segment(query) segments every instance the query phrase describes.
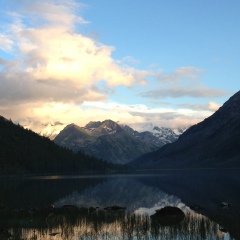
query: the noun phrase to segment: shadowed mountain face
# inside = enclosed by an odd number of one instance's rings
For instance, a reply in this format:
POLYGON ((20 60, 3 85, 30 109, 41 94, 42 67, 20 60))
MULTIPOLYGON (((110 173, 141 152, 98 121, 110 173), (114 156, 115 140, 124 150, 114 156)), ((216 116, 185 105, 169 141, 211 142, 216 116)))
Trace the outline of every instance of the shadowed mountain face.
POLYGON ((200 123, 191 127, 179 137, 179 138, 176 142, 169 144, 154 152, 142 156, 131 163, 133 166, 155 168, 178 168, 201 167, 240 167, 240 145, 239 141, 240 133, 240 92, 238 92, 230 98, 220 109, 211 116, 200 123))
POLYGON ((145 153, 153 151, 157 149, 157 146, 141 140, 131 135, 127 132, 119 125, 117 123, 110 120, 108 120, 101 122, 91 122, 83 128, 76 126, 78 125, 72 124, 69 125, 53 140, 58 144, 62 146, 67 147, 75 151, 83 151, 88 154, 96 156, 99 158, 102 158, 115 163, 126 163, 140 156, 145 153))
POLYGON ((154 151, 168 143, 176 141, 181 133, 181 131, 185 131, 185 129, 175 129, 154 127, 152 131, 138 132, 126 125, 121 125, 111 120, 106 120, 104 121, 90 122, 84 127, 80 127, 74 124, 71 124, 65 127, 54 140, 54 142, 60 145, 71 149, 76 152, 81 151, 99 158, 102 158, 110 162, 124 164, 129 162, 146 153, 154 151))

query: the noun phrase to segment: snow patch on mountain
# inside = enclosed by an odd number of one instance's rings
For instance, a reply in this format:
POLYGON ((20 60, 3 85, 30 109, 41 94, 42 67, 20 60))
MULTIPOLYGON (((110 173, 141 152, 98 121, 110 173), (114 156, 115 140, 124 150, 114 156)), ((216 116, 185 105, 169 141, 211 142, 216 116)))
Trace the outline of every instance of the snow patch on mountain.
POLYGON ((177 140, 178 138, 187 128, 178 128, 174 129, 162 127, 156 127, 158 126, 153 127, 153 125, 148 125, 152 127, 147 129, 149 130, 147 131, 139 132, 133 129, 127 125, 122 125, 121 127, 131 135, 144 141, 157 146, 160 147, 161 147, 166 144, 171 143, 177 140))

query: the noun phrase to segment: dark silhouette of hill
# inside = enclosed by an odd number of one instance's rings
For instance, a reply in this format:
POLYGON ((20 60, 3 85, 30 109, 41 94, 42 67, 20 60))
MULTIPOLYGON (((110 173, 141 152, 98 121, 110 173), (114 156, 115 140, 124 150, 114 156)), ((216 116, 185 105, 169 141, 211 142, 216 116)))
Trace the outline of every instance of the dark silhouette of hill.
POLYGON ((116 169, 120 168, 118 166, 88 155, 82 152, 75 153, 70 150, 57 145, 48 138, 40 136, 32 131, 24 128, 20 125, 16 125, 10 121, 0 116, 0 175, 11 174, 32 174, 55 173, 67 174, 76 173, 80 173, 88 171, 106 171, 116 169))
POLYGON ((203 121, 191 127, 179 137, 179 139, 175 142, 164 146, 160 149, 152 153, 146 154, 135 160, 130 164, 135 167, 146 168, 204 168, 212 167, 223 168, 231 168, 240 167, 240 144, 239 140, 240 136, 240 91, 235 94, 217 111, 211 116, 207 118, 203 121))

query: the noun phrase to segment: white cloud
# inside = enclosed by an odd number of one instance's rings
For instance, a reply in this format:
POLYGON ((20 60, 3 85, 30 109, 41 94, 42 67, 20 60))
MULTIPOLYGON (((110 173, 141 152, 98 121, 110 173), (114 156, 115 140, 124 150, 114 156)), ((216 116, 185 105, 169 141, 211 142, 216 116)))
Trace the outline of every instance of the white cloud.
POLYGON ((151 72, 138 70, 124 65, 119 61, 113 60, 112 55, 114 47, 104 45, 75 31, 76 24, 87 22, 75 14, 76 1, 56 1, 52 0, 46 1, 32 1, 24 0, 22 1, 14 1, 18 7, 19 13, 10 12, 6 14, 13 19, 13 23, 9 23, 9 28, 8 35, 1 35, 0 42, 1 46, 6 50, 11 51, 13 59, 9 60, 2 58, 0 60, 3 69, 0 73, 0 114, 19 121, 20 123, 33 129, 37 132, 40 132, 43 122, 47 122, 60 121, 66 124, 73 122, 80 125, 88 123, 89 119, 105 120, 106 116, 116 121, 121 120, 125 121, 128 120, 140 121, 138 117, 134 117, 126 111, 123 112, 111 110, 110 112, 100 109, 81 109, 81 105, 83 101, 103 101, 107 99, 109 94, 113 93, 115 87, 121 85, 129 87, 135 84, 145 84, 145 79, 151 72), (31 21, 26 25, 27 19, 31 21), (81 123, 75 120, 80 119, 81 123), (100 87, 97 83, 101 83, 100 87))
POLYGON ((227 91, 219 89, 209 88, 202 83, 199 78, 201 74, 205 73, 205 71, 201 69, 191 66, 184 66, 186 67, 181 67, 167 74, 165 74, 163 70, 159 70, 152 75, 158 79, 159 84, 155 85, 154 89, 149 89, 138 94, 140 97, 154 99, 156 102, 156 99, 171 98, 180 98, 184 97, 195 98, 202 98, 219 97, 225 95, 227 91))
POLYGON ((13 46, 13 42, 9 36, 5 34, 0 34, 0 50, 2 50, 6 52, 10 52, 12 50, 13 46))
POLYGON ((43 25, 42 18, 47 24, 52 23, 55 27, 55 25, 59 25, 69 27, 74 27, 75 23, 76 22, 84 24, 89 22, 80 17, 76 13, 78 9, 83 7, 84 5, 71 0, 57 0, 59 1, 44 0, 38 1, 34 0, 30 1, 26 0, 24 1, 22 0, 22 5, 21 7, 24 13, 34 16, 34 20, 38 19, 43 25))
POLYGON ((197 111, 209 111, 213 112, 217 111, 220 107, 220 105, 218 103, 211 101, 206 104, 191 104, 187 103, 183 104, 177 104, 178 107, 187 109, 191 109, 197 111))
POLYGON ((222 96, 226 93, 224 90, 214 89, 210 89, 205 87, 203 88, 194 88, 196 87, 190 88, 184 88, 176 86, 175 87, 169 88, 165 88, 153 90, 151 90, 141 93, 140 96, 147 98, 160 99, 169 97, 172 98, 190 97, 195 98, 213 97, 217 97, 222 96))
MULTIPOLYGON (((188 112, 184 109, 180 110, 162 108, 152 109, 143 104, 133 105, 126 105, 106 102, 118 85, 130 88, 138 84, 148 87, 147 82, 148 78, 158 79, 161 86, 151 91, 147 89, 141 96, 147 98, 152 98, 156 101, 159 96, 175 98, 185 96, 196 97, 217 96, 222 95, 222 91, 204 88, 198 89, 194 88, 185 89, 182 85, 186 84, 186 79, 197 83, 198 78, 204 71, 194 67, 182 67, 166 75, 163 70, 139 70, 130 66, 126 63, 137 64, 136 60, 131 57, 127 57, 121 61, 115 60, 112 56, 115 48, 101 43, 78 32, 77 25, 89 23, 81 17, 79 12, 84 6, 73 0, 11 0, 12 6, 16 7, 16 11, 6 13, 13 20, 7 25, 8 31, 0 34, 0 48, 6 52, 11 52, 9 59, 0 58, 0 115, 17 120, 30 126, 38 132, 43 122, 53 122, 58 121, 68 124, 72 122, 82 126, 92 120, 103 120, 110 118, 121 123, 134 123, 136 127, 140 127, 147 123, 152 123, 159 126, 167 126, 175 124, 189 125, 200 120, 209 113, 203 111, 199 114, 195 111, 188 112)), ((209 110, 217 107, 215 103, 210 103, 209 110)))
POLYGON ((6 68, 1 73, 1 90, 0 101, 39 101, 40 99, 45 102, 54 101, 64 102, 69 101, 78 103, 85 100, 99 101, 107 98, 110 91, 100 90, 93 87, 99 82, 106 82, 106 88, 110 88, 114 89, 116 86, 123 85, 129 87, 135 84, 144 84, 146 76, 151 72, 138 70, 127 66, 123 66, 111 57, 114 47, 104 45, 94 40, 79 33, 72 31, 77 24, 87 22, 75 15, 75 10, 78 5, 75 1, 56 1, 52 0, 48 1, 32 1, 24 0, 19 2, 14 1, 18 5, 21 12, 17 14, 13 12, 7 14, 13 18, 14 23, 10 24, 9 37, 1 34, 1 42, 3 47, 12 51, 17 57, 10 62, 1 58, 0 64, 6 68), (30 26, 24 24, 30 16, 33 20, 30 26), (50 23, 46 26, 45 22, 50 23))
POLYGON ((205 73, 205 71, 201 69, 191 66, 186 66, 178 68, 172 72, 166 74, 163 70, 159 70, 156 76, 157 77, 159 82, 164 83, 170 84, 172 83, 177 84, 175 83, 181 80, 185 80, 188 79, 195 80, 199 79, 200 75, 204 73, 205 73))
POLYGON ((121 124, 127 124, 135 129, 140 131, 144 131, 149 125, 158 126, 171 127, 173 128, 177 126, 190 126, 197 123, 207 117, 214 113, 208 108, 201 109, 201 111, 198 109, 180 108, 176 109, 172 108, 150 108, 143 104, 129 105, 125 104, 121 104, 114 102, 100 102, 96 103, 92 102, 84 102, 83 106, 89 110, 92 109, 93 111, 97 110, 99 115, 99 112, 103 113, 99 119, 98 120, 98 115, 92 115, 92 119, 96 121, 101 120, 109 118, 105 116, 114 116, 116 117, 116 113, 120 113, 117 117, 121 124))
POLYGON ((209 110, 216 111, 221 107, 218 103, 212 101, 208 103, 210 104, 208 105, 209 109, 209 110))
POLYGON ((181 67, 175 70, 174 73, 175 76, 181 78, 187 78, 194 79, 198 79, 200 74, 203 74, 205 71, 195 67, 189 66, 185 67, 181 67))

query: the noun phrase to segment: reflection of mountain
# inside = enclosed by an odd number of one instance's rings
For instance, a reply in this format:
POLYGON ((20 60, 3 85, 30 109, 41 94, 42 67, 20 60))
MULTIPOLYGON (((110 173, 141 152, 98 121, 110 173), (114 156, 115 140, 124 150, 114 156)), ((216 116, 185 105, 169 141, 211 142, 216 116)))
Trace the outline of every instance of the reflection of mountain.
POLYGON ((223 171, 209 170, 199 170, 197 171, 177 171, 169 172, 169 174, 163 176, 161 175, 149 178, 139 179, 143 184, 158 188, 167 193, 175 195, 182 199, 183 202, 189 206, 193 204, 198 204, 203 206, 209 210, 213 211, 217 211, 220 207, 220 203, 223 201, 227 202, 231 202, 234 207, 240 207, 240 178, 238 170, 228 170, 223 171))
POLYGON ((148 212, 152 214, 154 210, 159 209, 165 206, 177 206, 186 209, 189 205, 197 204, 206 208, 200 213, 211 219, 228 230, 232 236, 240 237, 239 227, 240 223, 240 173, 236 170, 231 170, 223 172, 218 172, 211 170, 199 171, 166 171, 158 175, 148 175, 142 176, 138 175, 132 176, 128 175, 122 176, 101 176, 72 178, 49 179, 51 178, 26 179, 18 181, 14 178, 2 181, 0 185, 1 190, 0 193, 1 203, 10 208, 44 207, 54 203, 57 208, 67 204, 86 207, 98 207, 102 208, 115 205, 127 207, 127 211, 148 212), (232 204, 229 210, 221 209, 220 204, 223 200, 232 204))
POLYGON ((0 182, 0 200, 0 204, 4 205, 9 209, 13 209, 34 207, 46 207, 50 206, 53 202, 62 197, 70 195, 72 192, 77 191, 80 193, 86 189, 94 187, 96 185, 101 183, 105 179, 98 179, 94 178, 90 179, 80 178, 82 179, 72 178, 50 178, 46 177, 42 179, 40 178, 2 178, 0 182))
POLYGON ((138 210, 147 211, 148 208, 150 213, 154 213, 155 209, 159 209, 165 206, 178 206, 184 208, 184 205, 179 198, 173 195, 167 194, 160 189, 154 186, 154 187, 142 184, 136 178, 126 177, 120 177, 118 178, 108 178, 108 180, 92 188, 87 188, 83 193, 74 192, 67 197, 63 198, 56 202, 55 206, 60 206, 68 204, 75 205, 79 207, 98 207, 102 208, 113 205, 117 205, 127 207, 127 210, 131 212, 138 210))
POLYGON ((167 206, 177 206, 185 209, 189 206, 196 204, 203 206, 205 209, 201 213, 223 226, 234 236, 240 236, 240 233, 237 227, 240 223, 240 219, 238 217, 240 213, 240 176, 237 171, 221 172, 210 171, 201 171, 193 172, 189 171, 175 172, 165 172, 164 174, 152 176, 142 176, 129 177, 131 176, 109 178, 105 181, 91 188, 86 189, 82 193, 74 192, 70 195, 60 199, 56 202, 56 206, 61 206, 65 204, 71 204, 79 206, 95 207, 99 206, 101 208, 113 205, 126 206, 128 211, 147 212, 151 214, 157 209, 167 206), (220 209, 222 200, 232 204, 229 210, 220 209))
POLYGON ((217 170, 199 170, 197 171, 182 171, 170 172, 170 174, 162 176, 156 176, 152 178, 139 179, 143 184, 158 188, 167 193, 176 195, 188 206, 195 204, 202 206, 205 208, 201 213, 227 229, 231 234, 233 236, 240 238, 240 231, 238 226, 240 225, 240 176, 239 171, 235 170, 215 171, 217 170), (221 202, 223 201, 231 203, 230 209, 221 209, 221 202))

